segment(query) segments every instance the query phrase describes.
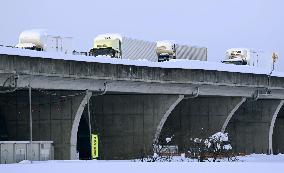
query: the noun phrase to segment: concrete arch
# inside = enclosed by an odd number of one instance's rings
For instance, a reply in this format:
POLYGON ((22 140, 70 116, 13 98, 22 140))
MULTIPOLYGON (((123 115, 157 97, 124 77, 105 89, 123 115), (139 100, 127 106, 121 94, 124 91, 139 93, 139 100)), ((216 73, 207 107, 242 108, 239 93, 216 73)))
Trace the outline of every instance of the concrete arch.
POLYGON ((269 130, 269 154, 272 154, 273 152, 273 139, 272 141, 273 137, 272 139, 273 135, 273 132, 277 116, 278 116, 278 114, 284 103, 284 100, 281 100, 274 113, 272 117, 272 118, 269 130))
POLYGON ((73 160, 77 159, 76 153, 77 141, 77 134, 79 125, 81 118, 82 115, 86 105, 91 97, 93 93, 89 92, 88 91, 82 100, 78 108, 75 116, 73 122, 71 131, 70 146, 70 159, 73 160))
MULTIPOLYGON (((164 122, 163 128, 159 136, 159 140, 163 139, 166 137, 174 135, 171 145, 177 145, 180 152, 184 152, 193 144, 191 139, 196 138, 206 138, 217 132, 220 132, 223 126, 226 127, 232 116, 246 100, 246 98, 240 97, 205 97, 203 96, 195 98, 189 99, 185 99, 181 102, 171 111, 170 115, 167 115, 164 118, 168 116, 166 122, 164 122)), ((158 141, 160 143, 165 145, 165 141, 158 141)))
MULTIPOLYGON (((170 107, 175 110, 175 101, 179 106, 178 101, 179 95, 157 95, 141 94, 137 95, 131 94, 108 94, 103 96, 95 97, 91 104, 92 110, 92 114, 93 132, 98 133, 99 137, 99 143, 100 147, 99 152, 99 159, 136 159, 142 156, 153 155, 153 142, 157 127, 161 124, 161 120, 166 113, 170 114, 170 107)), ((181 95, 180 101, 183 97, 181 95)))
POLYGON ((231 145, 232 145, 234 152, 247 154, 252 153, 270 153, 272 150, 272 141, 273 127, 276 120, 277 115, 281 108, 283 104, 281 100, 269 99, 260 99, 256 100, 248 100, 243 104, 239 108, 231 119, 226 129, 230 136, 231 145))
POLYGON ((233 116, 234 114, 239 108, 247 99, 245 98, 246 97, 242 98, 240 102, 231 110, 224 123, 222 127, 221 132, 224 133, 227 127, 229 122, 233 116))
POLYGON ((184 99, 184 95, 179 95, 179 96, 176 100, 169 108, 162 117, 160 121, 158 127, 157 125, 157 129, 155 133, 153 143, 155 144, 157 143, 162 129, 167 119, 176 106, 184 99))

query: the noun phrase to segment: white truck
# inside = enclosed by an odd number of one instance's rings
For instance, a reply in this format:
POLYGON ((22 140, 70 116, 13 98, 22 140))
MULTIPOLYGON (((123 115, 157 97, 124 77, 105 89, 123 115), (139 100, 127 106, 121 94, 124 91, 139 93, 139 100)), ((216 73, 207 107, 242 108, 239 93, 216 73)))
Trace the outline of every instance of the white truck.
POLYGON ((176 59, 176 44, 172 41, 157 41, 156 44, 156 51, 158 58, 158 62, 167 61, 171 59, 176 59))
POLYGON ((271 68, 272 63, 271 60, 270 55, 263 53, 265 52, 260 51, 256 51, 252 49, 244 48, 231 48, 226 51, 225 58, 222 62, 222 63, 240 65, 246 65, 258 67, 267 68, 271 68))
POLYGON ((122 56, 122 52, 121 48, 122 38, 119 34, 101 34, 103 35, 98 35, 94 40, 93 48, 90 50, 90 54, 93 56, 97 56, 101 55, 110 56, 113 58, 121 58, 122 56))
POLYGON ((42 29, 35 29, 31 30, 27 30, 20 33, 18 44, 14 47, 19 48, 28 49, 40 51, 57 52, 62 52, 66 54, 71 52, 71 45, 72 37, 65 37, 58 34, 51 34, 46 31, 48 30, 42 29))
POLYGON ((187 45, 176 44, 175 42, 165 40, 167 41, 157 41, 156 44, 156 51, 158 59, 158 62, 168 61, 171 59, 181 59, 194 60, 207 61, 207 48, 203 47, 199 47, 187 45))
POLYGON ((89 53, 92 56, 98 57, 99 56, 105 56, 113 58, 119 58, 136 60, 141 59, 145 59, 149 61, 159 62, 171 59, 183 59, 196 60, 200 60, 207 61, 207 48, 202 48, 185 45, 178 45, 171 41, 164 41, 152 42, 124 37, 119 34, 102 34, 97 36, 94 40, 93 46, 89 53))
POLYGON ((157 59, 155 51, 155 46, 156 46, 154 42, 151 42, 124 37, 119 34, 102 34, 97 36, 94 40, 93 48, 90 51, 90 55, 95 57, 100 56, 108 56, 112 58, 134 59, 146 59, 151 61, 155 61, 155 59, 157 59))

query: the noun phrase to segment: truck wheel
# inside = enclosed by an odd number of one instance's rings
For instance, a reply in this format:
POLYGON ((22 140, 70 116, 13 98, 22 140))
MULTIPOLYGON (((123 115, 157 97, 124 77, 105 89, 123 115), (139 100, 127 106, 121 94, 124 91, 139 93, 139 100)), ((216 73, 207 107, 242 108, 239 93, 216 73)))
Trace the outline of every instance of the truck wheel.
POLYGON ((111 56, 111 58, 116 58, 116 56, 115 51, 112 51, 111 56))
POLYGON ((116 50, 115 54, 115 58, 120 58, 119 55, 119 54, 116 50))

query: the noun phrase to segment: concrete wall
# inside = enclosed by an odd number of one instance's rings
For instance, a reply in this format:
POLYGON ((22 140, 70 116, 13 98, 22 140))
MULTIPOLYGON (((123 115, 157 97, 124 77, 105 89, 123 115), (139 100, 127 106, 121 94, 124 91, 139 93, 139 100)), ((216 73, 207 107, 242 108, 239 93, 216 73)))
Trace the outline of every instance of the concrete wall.
MULTIPOLYGON (((99 96, 93 96, 90 101, 92 132, 99 135, 99 151, 100 159, 123 159, 138 158, 145 154, 150 154, 152 151, 152 145, 157 134, 160 144, 165 144, 165 138, 174 135, 173 140, 171 144, 178 145, 180 152, 186 151, 190 144, 190 138, 201 137, 207 137, 223 129, 228 133, 233 146, 236 152, 250 153, 254 152, 259 153, 266 153, 269 149, 269 135, 271 132, 271 127, 274 127, 273 137, 273 149, 275 153, 284 152, 283 144, 284 108, 280 109, 282 101, 278 100, 249 100, 239 97, 205 97, 189 98, 178 95, 149 95, 135 94, 131 95, 123 94, 110 94, 99 96), (276 118, 274 126, 272 126, 273 118, 276 118), (158 132, 161 127, 161 133, 158 132)), ((87 102, 86 98, 90 98, 91 94, 86 94, 85 91, 79 92, 55 91, 46 91, 32 90, 32 97, 33 125, 33 140, 40 141, 54 141, 54 159, 76 159, 76 142, 79 123, 83 117, 87 118, 85 106, 87 102)), ((1 129, 1 134, 7 135, 7 140, 14 141, 25 141, 29 140, 29 115, 28 94, 28 90, 20 90, 13 93, 5 94, 0 94, 0 115, 1 121, 4 121, 6 127, 1 129)))
MULTIPOLYGON (((20 56, 6 55, 0 55, 0 69, 7 72, 16 71, 17 73, 26 74, 46 76, 48 75, 64 77, 73 77, 87 79, 97 79, 133 81, 150 82, 185 83, 212 84, 218 84, 234 86, 247 86, 260 87, 267 86, 267 75, 261 75, 245 73, 237 73, 216 71, 212 70, 192 69, 176 69, 153 67, 148 67, 128 65, 103 63, 70 61, 58 59, 38 58, 33 58, 20 56)), ((271 78, 271 83, 276 87, 280 87, 284 88, 283 82, 284 78, 271 78)))
POLYGON ((191 138, 206 138, 217 132, 220 132, 227 118, 234 109, 238 104, 242 102, 242 98, 236 97, 196 97, 198 98, 185 99, 176 107, 168 118, 165 124, 159 139, 159 144, 166 144, 165 138, 173 136, 172 140, 171 145, 178 145, 180 152, 187 152, 191 144, 191 138))
MULTIPOLYGON (((70 142, 72 126, 78 108, 85 94, 84 91, 82 95, 73 96, 81 92, 67 92, 59 91, 55 92, 51 91, 32 91, 32 103, 33 125, 33 140, 42 141, 54 141, 54 159, 70 159, 70 142), (61 96, 71 95, 66 97, 61 97, 61 96)), ((21 91, 18 91, 11 94, 0 94, 0 100, 1 116, 5 116, 6 125, 8 134, 8 140, 13 141, 27 141, 30 139, 29 122, 29 111, 28 90, 21 91)))
MULTIPOLYGON (((139 158, 144 154, 148 154, 152 152, 152 146, 157 128, 162 118, 171 106, 180 96, 175 95, 104 95, 102 96, 92 97, 90 107, 93 133, 99 133, 100 159, 120 159, 139 158)), ((54 141, 54 159, 76 159, 77 135, 80 120, 87 117, 87 113, 85 107, 86 102, 85 97, 85 92, 42 91, 34 90, 32 94, 33 128, 33 140, 50 141, 54 141)), ((21 141, 30 139, 29 126, 29 111, 28 90, 14 92, 10 94, 1 94, 0 98, 1 118, 3 115, 7 128, 8 140, 12 141, 21 141)))
POLYGON ((179 97, 175 95, 141 95, 107 95, 92 97, 91 102, 92 125, 93 133, 98 133, 99 137, 99 151, 100 159, 126 159, 142 157, 143 154, 150 154, 152 151, 152 145, 157 128, 163 116, 169 108, 179 97))
POLYGON ((230 121, 227 129, 225 131, 229 133, 229 137, 231 141, 233 148, 235 152, 246 153, 269 153, 269 133, 272 120, 273 116, 278 113, 277 110, 281 102, 280 100, 247 100, 236 112, 230 121))

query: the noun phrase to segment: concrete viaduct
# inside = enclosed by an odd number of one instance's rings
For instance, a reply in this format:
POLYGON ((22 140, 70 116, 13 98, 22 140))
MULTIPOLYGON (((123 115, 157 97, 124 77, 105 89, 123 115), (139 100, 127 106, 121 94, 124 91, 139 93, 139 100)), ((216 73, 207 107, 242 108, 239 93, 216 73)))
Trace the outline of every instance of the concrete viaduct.
POLYGON ((178 145, 180 151, 187 151, 190 138, 199 137, 207 137, 218 131, 228 132, 233 148, 235 152, 250 153, 275 153, 284 152, 284 78, 269 76, 265 74, 242 73, 208 70, 165 68, 77 61, 1 54, 0 59, 0 134, 1 140, 29 140, 29 109, 28 86, 32 86, 33 140, 44 141, 54 141, 55 159, 76 159, 78 150, 84 152, 88 146, 84 144, 84 140, 88 139, 88 111, 90 111, 92 132, 99 135, 99 159, 123 159, 138 158, 142 155, 151 153, 153 143, 164 143, 166 137, 174 135, 172 144, 178 145))

